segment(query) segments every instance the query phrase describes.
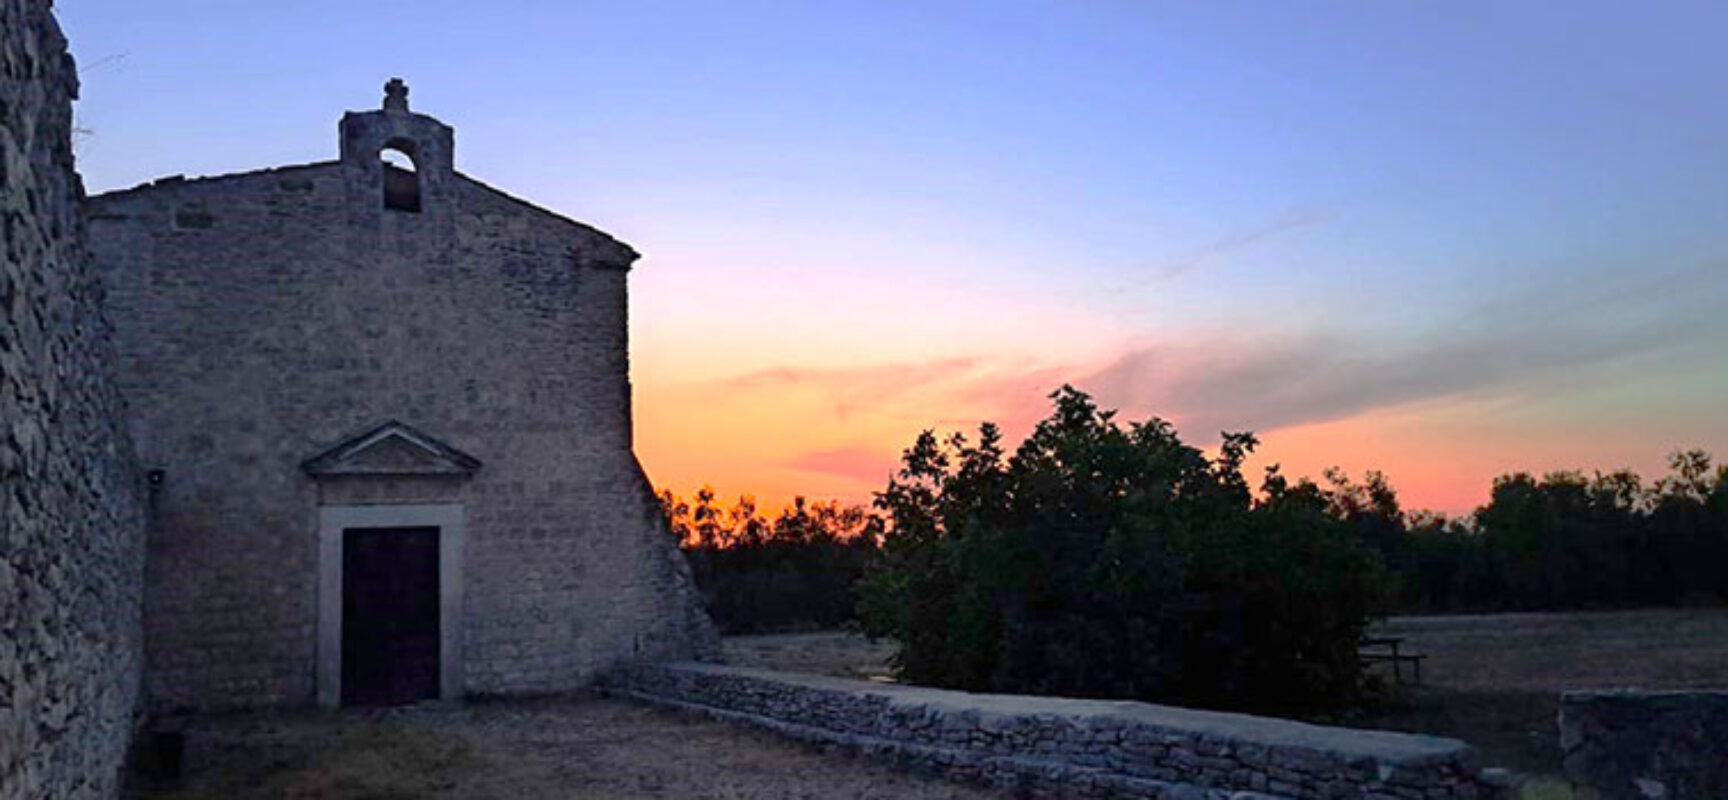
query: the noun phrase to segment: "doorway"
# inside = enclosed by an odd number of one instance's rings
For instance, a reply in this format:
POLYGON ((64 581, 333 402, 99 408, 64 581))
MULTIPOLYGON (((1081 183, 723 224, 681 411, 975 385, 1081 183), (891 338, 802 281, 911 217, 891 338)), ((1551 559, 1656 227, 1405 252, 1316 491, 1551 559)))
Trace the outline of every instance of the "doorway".
POLYGON ((465 691, 461 657, 465 512, 462 504, 324 505, 319 507, 316 659, 315 684, 318 705, 331 709, 345 705, 396 705, 434 698, 455 700, 465 691))
POLYGON ((378 706, 401 705, 439 697, 440 685, 439 530, 435 527, 401 527, 397 528, 348 528, 343 531, 341 701, 343 706, 378 706))

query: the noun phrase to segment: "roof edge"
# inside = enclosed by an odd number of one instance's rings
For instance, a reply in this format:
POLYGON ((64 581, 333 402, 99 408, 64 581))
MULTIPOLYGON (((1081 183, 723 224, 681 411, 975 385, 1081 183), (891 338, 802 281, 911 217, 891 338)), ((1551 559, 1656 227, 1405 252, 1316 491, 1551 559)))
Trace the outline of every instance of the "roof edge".
POLYGON ((623 241, 602 230, 561 213, 543 207, 472 177, 460 171, 455 171, 456 178, 476 188, 494 195, 504 200, 577 229, 581 232, 598 237, 618 250, 620 255, 617 259, 601 260, 587 264, 594 267, 627 270, 640 258, 640 253, 623 241))
POLYGON ((205 176, 187 177, 181 174, 165 176, 127 188, 111 190, 88 196, 88 201, 97 201, 159 189, 210 183, 227 180, 335 166, 341 164, 338 159, 271 167, 239 172, 205 176))

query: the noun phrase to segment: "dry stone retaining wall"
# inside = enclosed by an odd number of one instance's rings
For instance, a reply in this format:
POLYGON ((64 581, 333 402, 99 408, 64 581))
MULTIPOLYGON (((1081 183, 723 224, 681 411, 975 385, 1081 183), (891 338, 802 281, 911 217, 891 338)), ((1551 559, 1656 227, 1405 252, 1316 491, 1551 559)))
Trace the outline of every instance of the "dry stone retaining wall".
POLYGON ((1568 777, 1577 784, 1580 800, 1719 800, 1728 796, 1728 691, 1665 691, 1612 690, 1566 692, 1562 697, 1560 715, 1561 740, 1568 777))
POLYGON ((141 654, 142 519, 131 452, 122 428, 120 401, 111 383, 109 331, 86 248, 80 209, 82 190, 70 149, 71 101, 78 91, 75 71, 47 0, 0 0, 0 214, 4 225, 0 276, 0 800, 113 797, 137 703, 141 654))
POLYGON ((1330 728, 1285 720, 1158 706, 1144 703, 978 694, 688 662, 619 669, 603 677, 601 686, 611 693, 769 728, 799 739, 895 757, 953 778, 1027 790, 1036 795, 1181 800, 1468 800, 1493 794, 1478 778, 1471 747, 1455 740, 1387 732, 1330 728))

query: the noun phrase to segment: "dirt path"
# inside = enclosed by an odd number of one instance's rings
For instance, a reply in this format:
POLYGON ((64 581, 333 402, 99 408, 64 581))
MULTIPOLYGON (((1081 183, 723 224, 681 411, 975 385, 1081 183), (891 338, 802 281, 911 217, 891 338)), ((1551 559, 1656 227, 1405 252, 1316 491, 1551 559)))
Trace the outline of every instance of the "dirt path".
POLYGON ((820 798, 824 800, 986 798, 1003 795, 910 774, 879 764, 800 745, 756 730, 595 697, 571 696, 456 706, 427 706, 379 712, 250 714, 202 721, 187 730, 187 775, 181 787, 140 789, 132 796, 154 800, 200 800, 220 798, 403 800, 410 798, 452 798, 496 800, 582 798, 820 798))

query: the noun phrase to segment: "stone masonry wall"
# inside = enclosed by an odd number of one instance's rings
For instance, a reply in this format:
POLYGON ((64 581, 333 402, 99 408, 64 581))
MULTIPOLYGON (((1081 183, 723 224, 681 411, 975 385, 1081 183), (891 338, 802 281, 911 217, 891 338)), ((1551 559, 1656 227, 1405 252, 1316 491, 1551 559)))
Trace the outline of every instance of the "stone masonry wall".
POLYGON ((1139 798, 1151 800, 1466 800, 1496 793, 1479 780, 1471 747, 1455 740, 1397 733, 1322 727, 1286 720, 1158 706, 1145 703, 979 694, 703 664, 685 663, 629 667, 602 676, 602 687, 611 693, 764 727, 801 739, 892 757, 957 779, 1019 789, 1035 796, 1139 798))
POLYGON ((46 0, 0 0, 0 213, 3 217, 4 260, 0 262, 0 799, 112 797, 131 732, 139 689, 142 519, 130 447, 125 440, 119 399, 112 386, 109 328, 100 311, 101 296, 89 263, 79 205, 83 194, 70 151, 71 107, 78 83, 66 46, 46 0))
POLYGON ((147 696, 153 712, 312 704, 317 633, 317 509, 328 504, 462 503, 467 508, 460 649, 465 692, 483 694, 573 689, 620 660, 689 657, 713 640, 631 449, 625 280, 636 253, 609 236, 501 193, 452 170, 452 130, 432 118, 403 111, 352 112, 342 119, 340 160, 203 179, 171 179, 90 199, 91 239, 122 345, 121 379, 143 468, 161 471, 154 495, 147 582, 147 696), (399 420, 477 458, 483 466, 461 481, 315 480, 300 468, 303 460, 388 420, 399 420), (424 197, 419 214, 383 208, 378 150, 387 141, 413 148, 424 197))
POLYGON ((1564 767, 1567 775, 1577 786, 1579 800, 1720 800, 1728 797, 1728 691, 1664 691, 1610 690, 1565 692, 1560 710, 1561 745, 1565 753, 1564 767))

